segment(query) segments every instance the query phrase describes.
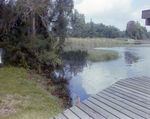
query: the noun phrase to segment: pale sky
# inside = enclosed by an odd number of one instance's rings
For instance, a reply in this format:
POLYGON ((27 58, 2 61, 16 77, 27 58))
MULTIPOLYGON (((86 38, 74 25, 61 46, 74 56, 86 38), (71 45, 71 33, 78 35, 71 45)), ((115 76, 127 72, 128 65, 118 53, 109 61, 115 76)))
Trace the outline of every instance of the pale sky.
MULTIPOLYGON (((143 26, 145 26, 145 20, 141 18, 142 10, 145 10, 150 9, 150 0, 74 0, 75 2, 75 9, 76 9, 81 13, 85 15, 85 18, 86 22, 90 22, 91 18, 94 23, 102 23, 106 25, 113 25, 119 29, 121 30, 125 30, 127 22, 132 20, 137 21, 143 26)), ((150 26, 146 26, 147 30, 150 31, 150 26)))

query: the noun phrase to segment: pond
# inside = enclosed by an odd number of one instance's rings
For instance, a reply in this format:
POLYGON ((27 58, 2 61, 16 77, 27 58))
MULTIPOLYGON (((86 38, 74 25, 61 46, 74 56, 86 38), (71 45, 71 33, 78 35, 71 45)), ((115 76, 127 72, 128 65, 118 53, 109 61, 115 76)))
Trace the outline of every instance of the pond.
POLYGON ((120 79, 135 77, 144 76, 150 76, 150 47, 117 47, 113 48, 94 48, 98 50, 100 49, 111 50, 117 51, 120 55, 120 58, 112 60, 106 61, 92 62, 88 61, 85 65, 85 62, 83 66, 79 63, 75 62, 79 65, 74 66, 78 69, 75 73, 71 73, 72 77, 69 82, 69 88, 71 93, 72 101, 72 105, 78 104, 77 103, 78 96, 80 99, 80 101, 82 101, 86 99, 92 95, 97 93, 111 85, 118 81, 120 79), (76 67, 80 66, 80 68, 79 69, 76 67))

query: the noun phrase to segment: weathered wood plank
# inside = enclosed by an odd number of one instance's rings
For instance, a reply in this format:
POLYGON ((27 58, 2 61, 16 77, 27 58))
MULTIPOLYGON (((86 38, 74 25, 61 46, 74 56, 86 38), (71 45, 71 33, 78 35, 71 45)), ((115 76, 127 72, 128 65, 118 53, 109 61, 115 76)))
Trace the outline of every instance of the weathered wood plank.
POLYGON ((80 109, 76 106, 74 106, 69 109, 81 118, 84 119, 91 119, 91 117, 80 109))
POLYGON ((137 96, 142 98, 148 100, 150 99, 150 97, 147 97, 133 91, 128 90, 115 85, 110 86, 118 89, 118 90, 122 90, 134 96, 137 96))
POLYGON ((117 88, 113 87, 109 87, 109 89, 115 91, 128 97, 128 98, 132 98, 132 99, 140 101, 142 103, 148 104, 149 105, 150 104, 150 100, 147 100, 138 96, 133 95, 122 90, 118 90, 117 88))
MULTIPOLYGON (((149 85, 150 84, 150 80, 145 78, 146 77, 138 77, 136 78, 130 78, 130 80, 137 81, 141 83, 148 84, 149 85)), ((128 80, 128 79, 127 78, 127 80, 128 80)))
POLYGON ((101 93, 100 93, 97 95, 105 99, 106 100, 107 100, 117 105, 122 107, 123 108, 124 108, 129 111, 133 113, 132 115, 135 117, 137 117, 134 115, 138 115, 142 117, 143 118, 147 118, 148 119, 150 116, 150 115, 139 110, 138 109, 126 104, 123 102, 123 103, 119 101, 114 99, 115 98, 111 98, 109 95, 109 97, 101 93))
POLYGON ((127 97, 127 96, 119 93, 115 91, 109 89, 105 89, 105 91, 113 94, 117 96, 125 99, 136 104, 148 109, 150 109, 150 106, 144 103, 142 103, 139 101, 135 99, 127 97))
POLYGON ((137 77, 137 79, 140 79, 144 81, 144 80, 149 83, 150 83, 150 77, 146 77, 145 76, 141 77, 137 77))
POLYGON ((134 93, 136 93, 146 97, 150 98, 150 95, 146 94, 142 92, 140 92, 134 89, 123 86, 121 85, 115 84, 113 85, 112 86, 112 87, 117 86, 115 87, 120 87, 120 88, 128 90, 134 93))
MULTIPOLYGON (((131 85, 135 85, 133 86, 139 87, 145 90, 150 91, 150 83, 149 85, 145 85, 139 82, 130 80, 121 80, 117 82, 125 83, 131 85)), ((145 82, 145 84, 146 84, 146 83, 145 82)))
POLYGON ((121 80, 119 81, 131 83, 142 87, 149 88, 150 90, 150 83, 143 82, 137 81, 139 80, 135 81, 131 79, 125 79, 127 80, 123 79, 125 80, 121 80))
POLYGON ((119 119, 117 118, 124 119, 143 119, 149 119, 150 117, 150 78, 148 77, 136 77, 138 78, 134 78, 122 79, 111 86, 105 89, 99 93, 76 105, 55 116, 54 119, 107 119, 119 119))
MULTIPOLYGON (((150 77, 144 76, 142 76, 142 78, 146 78, 146 79, 150 80, 150 77)), ((139 78, 138 76, 137 78, 139 78)))
POLYGON ((83 103, 91 108, 106 118, 115 119, 119 119, 119 117, 117 117, 105 110, 100 107, 100 105, 98 106, 94 104, 87 100, 86 100, 84 101, 83 102, 83 103))
POLYGON ((115 83, 129 88, 134 89, 136 90, 147 94, 150 95, 150 92, 146 90, 141 88, 142 87, 139 87, 132 85, 118 82, 115 83))
POLYGON ((145 77, 139 77, 135 78, 130 78, 135 81, 140 81, 142 83, 146 83, 150 84, 150 80, 145 77))
MULTIPOLYGON (((109 97, 114 98, 114 99, 124 103, 127 105, 131 106, 141 111, 150 115, 150 110, 141 106, 137 105, 136 103, 130 102, 130 101, 125 99, 112 94, 113 93, 105 92, 107 91, 102 91, 101 93, 109 97)), ((99 95, 99 94, 98 93, 98 95, 99 95)))
POLYGON ((106 99, 102 97, 96 95, 92 96, 92 97, 104 103, 118 111, 132 118, 138 119, 141 118, 139 119, 144 119, 144 117, 142 117, 126 109, 126 108, 119 105, 115 103, 110 101, 109 99, 109 101, 106 99))
MULTIPOLYGON (((116 82, 117 84, 120 83, 124 84, 128 84, 128 86, 132 86, 136 88, 138 88, 142 90, 148 91, 149 89, 146 87, 139 86, 142 84, 137 84, 139 85, 135 84, 134 85, 134 81, 130 82, 126 81, 119 80, 121 81, 116 82)), ((135 83, 136 83, 136 82, 135 81, 135 83)), ((139 83, 140 83, 140 82, 139 81, 139 83)))
POLYGON ((77 107, 87 114, 94 119, 98 119, 105 118, 103 117, 98 113, 92 109, 82 103, 80 103, 76 105, 77 107))
MULTIPOLYGON (((93 103, 98 106, 99 104, 103 109, 107 110, 113 114, 121 118, 126 119, 130 119, 132 118, 127 115, 122 113, 117 109, 117 110, 111 105, 109 105, 105 103, 100 100, 96 100, 95 98, 91 97, 86 100, 88 100, 92 102, 93 103)), ((95 95, 94 94, 94 96, 95 96, 95 95)))
POLYGON ((68 109, 63 112, 63 113, 67 118, 72 119, 81 119, 71 111, 68 109))
POLYGON ((54 119, 68 119, 61 113, 57 114, 59 115, 54 116, 54 119))

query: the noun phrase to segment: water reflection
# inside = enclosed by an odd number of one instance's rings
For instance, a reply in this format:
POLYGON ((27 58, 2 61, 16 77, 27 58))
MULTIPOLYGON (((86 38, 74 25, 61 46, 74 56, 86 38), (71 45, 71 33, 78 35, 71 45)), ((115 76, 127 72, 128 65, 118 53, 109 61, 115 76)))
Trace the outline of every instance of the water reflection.
MULTIPOLYGON (((63 86, 60 87, 63 87, 63 89, 59 90, 62 91, 65 89, 66 94, 62 94, 68 97, 67 98, 72 100, 72 101, 71 105, 72 105, 76 104, 78 96, 77 95, 73 95, 75 94, 74 91, 79 92, 83 94, 81 98, 82 101, 82 97, 84 97, 88 98, 90 96, 87 96, 86 92, 82 86, 82 82, 81 84, 82 79, 78 74, 83 72, 84 67, 87 67, 87 60, 85 58, 87 52, 85 51, 86 52, 78 51, 70 51, 61 55, 61 60, 63 64, 63 66, 56 71, 54 72, 55 78, 54 77, 55 81, 53 81, 57 83, 61 82, 60 84, 62 85, 63 84, 63 86), (73 86, 69 84, 68 86, 67 84, 74 78, 76 78, 76 80, 73 86), (73 91, 69 89, 73 89, 74 86, 75 87, 77 88, 73 91), (64 84, 63 83, 64 81, 66 83, 64 84), (64 85, 66 86, 64 87, 64 85)), ((67 104, 67 107, 70 106, 70 105, 67 104)))
POLYGON ((124 54, 125 54, 125 58, 126 64, 132 65, 130 64, 137 63, 138 62, 140 58, 137 56, 139 55, 133 52, 126 51, 124 54))
POLYGON ((101 48, 99 49, 104 49, 113 50, 119 52, 119 53, 121 57, 117 59, 108 61, 93 62, 87 61, 83 58, 83 60, 70 59, 70 60, 65 59, 63 62, 64 63, 62 76, 69 80, 69 86, 68 91, 69 89, 69 95, 71 96, 72 100, 72 105, 78 104, 77 103, 77 99, 79 96, 81 101, 82 101, 86 99, 92 95, 97 93, 111 85, 118 81, 120 79, 135 77, 142 76, 150 76, 150 63, 149 58, 150 60, 150 55, 148 54, 150 51, 150 47, 132 47, 128 48, 124 47, 120 47, 118 48, 101 48))
POLYGON ((142 76, 150 76, 150 72, 149 74, 150 68, 150 61, 149 63, 150 55, 147 53, 150 52, 150 48, 148 47, 136 47, 128 48, 124 47, 120 47, 118 48, 99 48, 102 49, 114 50, 117 51, 121 56, 121 57, 115 60, 106 61, 94 62, 89 62, 84 66, 87 66, 81 69, 83 69, 82 72, 78 72, 76 76, 73 76, 69 83, 71 92, 71 95, 73 99, 73 104, 76 104, 77 98, 79 96, 82 102, 85 98, 86 99, 92 95, 95 94, 113 84, 120 79, 133 77, 142 76))

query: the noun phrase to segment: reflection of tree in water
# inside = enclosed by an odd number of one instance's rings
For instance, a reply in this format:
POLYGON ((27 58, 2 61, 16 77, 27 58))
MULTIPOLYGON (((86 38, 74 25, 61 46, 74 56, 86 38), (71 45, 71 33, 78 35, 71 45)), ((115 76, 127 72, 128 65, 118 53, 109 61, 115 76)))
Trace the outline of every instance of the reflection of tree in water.
POLYGON ((71 93, 68 86, 69 82, 70 78, 71 80, 72 75, 75 76, 80 72, 82 72, 84 67, 88 66, 87 65, 87 62, 85 58, 87 56, 87 52, 86 51, 82 51, 78 50, 80 51, 72 51, 62 54, 61 58, 63 65, 63 66, 56 71, 55 72, 54 74, 55 76, 53 81, 54 83, 59 85, 57 91, 55 91, 56 95, 60 96, 58 97, 62 97, 64 98, 65 96, 65 101, 66 101, 64 105, 67 106, 68 109, 70 105, 71 106, 72 106, 71 101, 72 100, 71 96, 70 92, 71 93), (59 93, 58 91, 59 89, 59 93))
POLYGON ((84 67, 87 66, 87 63, 86 59, 85 59, 88 54, 87 55, 87 51, 83 51, 79 50, 77 51, 70 51, 66 53, 63 54, 62 57, 64 72, 69 72, 70 74, 75 76, 76 75, 80 72, 82 72, 84 67))
POLYGON ((64 66, 64 70, 65 72, 69 72, 71 75, 75 76, 79 73, 83 71, 83 68, 87 66, 87 62, 84 60, 75 60, 71 59, 73 60, 65 60, 64 64, 63 62, 64 66))
POLYGON ((138 55, 131 52, 125 52, 125 60, 127 64, 132 64, 138 62, 140 58, 137 56, 138 55))

